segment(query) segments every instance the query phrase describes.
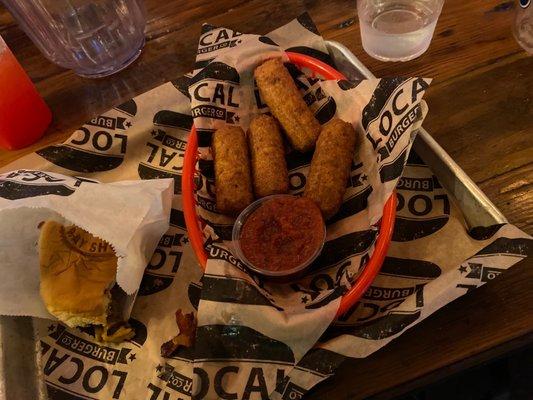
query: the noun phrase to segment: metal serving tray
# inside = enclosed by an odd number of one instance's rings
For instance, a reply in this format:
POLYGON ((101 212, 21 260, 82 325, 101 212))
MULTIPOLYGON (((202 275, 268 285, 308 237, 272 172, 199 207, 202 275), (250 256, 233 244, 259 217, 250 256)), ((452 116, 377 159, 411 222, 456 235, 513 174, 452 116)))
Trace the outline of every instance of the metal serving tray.
MULTIPOLYGON (((46 400, 47 396, 39 360, 38 341, 35 336, 32 319, 28 317, 10 317, 0 316, 0 400, 46 400)), ((419 156, 429 165, 443 186, 455 197, 463 212, 469 227, 486 226, 507 222, 504 216, 466 174, 422 127, 414 143, 414 147, 419 156)), ((346 75, 348 79, 355 81, 363 79, 374 78, 374 76, 346 47, 335 41, 326 41, 328 49, 336 64, 338 69, 346 75)))
MULTIPOLYGON (((469 177, 440 146, 425 129, 420 128, 416 139, 413 145, 416 152, 438 177, 440 183, 454 196, 462 211, 469 227, 488 226, 507 222, 506 218, 469 177)), ((335 41, 325 41, 328 49, 338 69, 352 82, 375 77, 347 47, 335 41)))

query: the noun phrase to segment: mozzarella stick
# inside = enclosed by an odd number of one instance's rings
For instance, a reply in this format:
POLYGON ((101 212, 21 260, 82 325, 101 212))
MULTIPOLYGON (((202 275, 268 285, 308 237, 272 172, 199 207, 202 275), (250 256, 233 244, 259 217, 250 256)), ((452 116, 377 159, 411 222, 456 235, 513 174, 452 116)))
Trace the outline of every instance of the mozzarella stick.
POLYGON ((226 126, 219 129, 214 133, 212 143, 212 149, 214 157, 216 205, 218 211, 224 214, 235 215, 241 211, 253 201, 250 165, 245 134, 240 127, 230 126, 226 126))
POLYGON ((335 117, 322 128, 311 163, 304 191, 304 196, 313 200, 320 208, 325 219, 331 218, 340 208, 346 191, 347 183, 355 150, 356 138, 356 133, 352 125, 335 117))
POLYGON ((280 123, 293 147, 300 152, 306 152, 312 150, 318 137, 321 126, 307 106, 289 73, 282 63, 281 59, 277 58, 268 60, 255 69, 254 74, 262 100, 268 105, 273 115, 280 123))
POLYGON ((254 118, 250 124, 247 136, 251 159, 253 187, 256 198, 259 198, 274 194, 287 193, 288 189, 288 174, 284 151, 284 147, 282 137, 277 123, 275 119, 267 115, 261 115, 254 118))

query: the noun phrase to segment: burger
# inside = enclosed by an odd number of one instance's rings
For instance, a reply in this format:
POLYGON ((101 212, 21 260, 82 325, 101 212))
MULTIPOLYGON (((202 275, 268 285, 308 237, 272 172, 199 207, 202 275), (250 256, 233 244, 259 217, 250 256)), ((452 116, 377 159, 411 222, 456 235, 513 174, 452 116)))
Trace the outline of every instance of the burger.
POLYGON ((64 225, 54 220, 47 220, 42 224, 39 238, 40 280, 40 293, 47 310, 66 325, 72 328, 94 326, 97 340, 109 342, 118 342, 132 338, 135 331, 122 319, 121 306, 126 296, 116 283, 117 257, 114 250, 110 244, 75 225, 64 225))

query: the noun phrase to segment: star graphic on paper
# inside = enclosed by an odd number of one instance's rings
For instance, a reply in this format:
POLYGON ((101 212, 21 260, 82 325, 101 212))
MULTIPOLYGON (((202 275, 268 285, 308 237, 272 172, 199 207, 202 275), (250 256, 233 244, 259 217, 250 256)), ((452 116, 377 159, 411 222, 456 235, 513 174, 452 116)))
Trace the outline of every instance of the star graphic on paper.
POLYGON ((302 300, 302 303, 306 304, 309 300, 308 296, 303 296, 301 302, 302 300))
POLYGON ((129 361, 133 361, 137 358, 136 357, 135 353, 131 353, 133 354, 130 354, 128 358, 131 360, 129 361))
POLYGON ((125 126, 129 128, 130 127, 132 126, 131 122, 129 121, 128 120, 125 124, 125 126))
POLYGON ((362 180, 360 181, 367 181, 368 178, 366 174, 362 174, 360 179, 362 180))
POLYGON ((467 272, 467 268, 465 266, 461 265, 458 269, 461 273, 462 274, 467 272))
POLYGON ((240 121, 240 117, 237 115, 235 115, 234 118, 235 121, 238 122, 240 121))
POLYGON ((182 239, 182 243, 185 244, 187 244, 189 241, 187 236, 184 236, 182 239))
POLYGON ((54 331, 56 327, 54 326, 56 325, 52 324, 48 326, 48 332, 50 332, 54 331))
POLYGON ((161 372, 163 370, 163 366, 161 365, 157 365, 156 370, 157 372, 161 372))

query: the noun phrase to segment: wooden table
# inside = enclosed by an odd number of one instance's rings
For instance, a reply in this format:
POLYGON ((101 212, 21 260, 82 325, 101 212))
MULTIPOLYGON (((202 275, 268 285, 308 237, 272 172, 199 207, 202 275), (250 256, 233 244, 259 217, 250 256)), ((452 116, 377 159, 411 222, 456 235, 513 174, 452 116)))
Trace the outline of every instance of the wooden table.
MULTIPOLYGON (((0 7, 0 33, 34 81, 54 113, 54 122, 44 137, 31 147, 15 152, 0 152, 0 166, 40 147, 66 139, 72 131, 92 116, 192 69, 201 22, 227 26, 242 32, 266 33, 307 10, 315 21, 325 38, 339 41, 348 47, 378 76, 414 75, 432 77, 434 81, 427 95, 430 111, 424 126, 514 224, 531 234, 533 230, 533 118, 532 106, 533 84, 533 59, 519 47, 512 35, 513 2, 489 0, 447 0, 429 50, 421 58, 405 63, 382 63, 367 56, 361 47, 355 1, 337 0, 188 0, 145 0, 148 12, 147 42, 141 58, 127 69, 109 78, 98 80, 83 79, 48 62, 14 23, 10 15, 0 7)), ((390 397, 533 342, 533 261, 527 261, 512 268, 495 281, 449 304, 384 348, 365 359, 346 362, 335 377, 313 391, 308 398, 356 399, 374 395, 378 398, 390 397)))

